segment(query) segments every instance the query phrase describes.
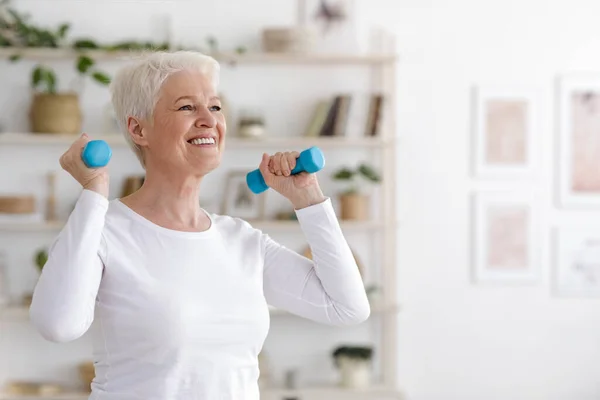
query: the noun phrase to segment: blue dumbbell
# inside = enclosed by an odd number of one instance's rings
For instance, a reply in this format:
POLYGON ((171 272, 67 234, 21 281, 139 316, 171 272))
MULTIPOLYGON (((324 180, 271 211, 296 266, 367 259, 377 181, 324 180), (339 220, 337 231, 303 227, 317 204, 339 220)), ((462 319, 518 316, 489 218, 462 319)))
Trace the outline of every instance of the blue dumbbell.
POLYGON ((82 159, 86 166, 90 168, 97 168, 106 166, 111 158, 112 152, 110 146, 103 140, 92 140, 87 143, 83 150, 82 155, 82 159))
MULTIPOLYGON (((325 159, 321 150, 317 147, 313 146, 301 152, 296 161, 296 167, 290 172, 293 175, 303 172, 314 173, 319 171, 325 166, 325 159)), ((246 182, 248 186, 253 193, 258 194, 267 190, 268 186, 265 182, 259 168, 248 173, 246 177, 246 182)))

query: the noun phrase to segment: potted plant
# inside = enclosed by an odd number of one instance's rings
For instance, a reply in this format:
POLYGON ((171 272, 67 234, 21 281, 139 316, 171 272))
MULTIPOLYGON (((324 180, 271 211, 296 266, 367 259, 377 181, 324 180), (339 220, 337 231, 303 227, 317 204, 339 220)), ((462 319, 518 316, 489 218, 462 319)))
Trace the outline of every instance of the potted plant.
MULTIPOLYGON (((36 64, 32 70, 30 84, 33 94, 30 110, 30 122, 32 133, 71 133, 76 134, 81 131, 82 117, 79 101, 79 93, 84 79, 88 77, 101 84, 106 85, 110 83, 110 79, 107 74, 96 69, 96 62, 88 55, 81 53, 75 62, 75 68, 78 75, 78 87, 70 90, 59 90, 57 75, 53 68, 43 63, 36 64)), ((29 15, 23 15, 8 6, 9 0, 0 0, 0 47, 15 48, 15 53, 10 57, 11 61, 15 62, 21 59, 18 49, 25 48, 57 48, 65 47, 64 43, 70 24, 64 23, 54 30, 37 27, 28 22, 29 15)), ((73 49, 78 50, 86 48, 74 45, 73 49)))
POLYGON ((238 135, 242 137, 254 137, 254 138, 263 136, 265 133, 265 122, 264 118, 258 110, 251 110, 247 109, 241 111, 238 123, 238 135))
POLYGON ((336 367, 340 373, 340 386, 345 388, 358 389, 364 389, 369 387, 371 383, 372 360, 373 352, 372 347, 364 346, 339 346, 333 351, 332 356, 336 367))
MULTIPOLYGON (((39 273, 42 271, 48 259, 48 252, 46 248, 41 248, 36 251, 33 256, 33 261, 39 273)), ((29 292, 24 294, 22 300, 24 306, 30 306, 32 301, 33 293, 29 292)))
POLYGON ((40 273, 48 259, 48 253, 46 249, 40 249, 35 253, 34 260, 34 261, 39 271, 40 273))
POLYGON ((347 187, 339 195, 341 206, 341 219, 346 220, 366 220, 369 216, 369 197, 365 192, 365 186, 380 182, 381 178, 374 168, 364 162, 355 169, 344 167, 336 171, 333 175, 334 180, 346 183, 347 187))
MULTIPOLYGON (((31 78, 31 85, 34 92, 30 110, 30 120, 32 133, 67 133, 76 134, 81 132, 82 120, 82 114, 79 101, 79 95, 77 90, 58 91, 56 72, 48 66, 40 64, 34 68, 31 78)), ((86 55, 80 55, 75 62, 81 85, 84 78, 89 77, 101 84, 106 85, 110 84, 110 78, 104 73, 94 69, 95 61, 86 55)))

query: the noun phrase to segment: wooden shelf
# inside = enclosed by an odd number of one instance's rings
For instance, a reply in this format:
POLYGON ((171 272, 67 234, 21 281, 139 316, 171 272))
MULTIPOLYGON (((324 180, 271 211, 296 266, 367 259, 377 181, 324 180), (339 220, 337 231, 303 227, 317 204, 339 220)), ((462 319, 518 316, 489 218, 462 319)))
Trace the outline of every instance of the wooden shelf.
MULTIPOLYGON (((275 220, 271 221, 248 221, 252 226, 258 229, 267 231, 284 230, 300 230, 301 228, 298 222, 294 220, 288 221, 280 221, 275 220)), ((376 231, 384 228, 387 225, 378 221, 352 221, 340 220, 340 225, 344 231, 376 231)))
MULTIPOLYGON (((295 389, 285 389, 265 388, 261 389, 261 400, 279 400, 287 398, 297 398, 300 400, 358 400, 370 400, 374 398, 382 398, 386 400, 396 399, 401 400, 405 398, 400 391, 383 387, 374 387, 366 389, 348 389, 322 386, 324 387, 310 387, 295 389)), ((69 393, 67 392, 62 394, 48 395, 22 395, 0 394, 0 400, 39 400, 43 399, 62 400, 86 400, 90 397, 90 392, 83 392, 79 393, 75 392, 69 393)))
MULTIPOLYGON (((303 148, 315 145, 324 148, 333 148, 340 147, 349 148, 353 147, 362 148, 377 148, 386 145, 390 141, 385 141, 380 138, 356 137, 285 137, 243 138, 232 136, 226 138, 226 148, 262 148, 270 146, 280 146, 299 147, 303 148)), ((77 139, 78 135, 64 134, 45 134, 23 133, 0 133, 0 145, 56 145, 67 146, 77 139)), ((110 146, 126 146, 127 144, 123 136, 118 134, 99 134, 89 133, 92 139, 100 139, 105 140, 110 146)))
POLYGON ((48 232, 57 231, 61 229, 64 225, 64 221, 60 221, 56 222, 40 222, 4 223, 0 223, 0 232, 48 232))
POLYGON ((335 387, 329 387, 325 386, 321 387, 311 387, 295 389, 261 389, 261 400, 276 400, 287 399, 310 400, 369 400, 376 399, 389 400, 393 399, 398 400, 406 399, 399 390, 375 386, 371 388, 363 389, 347 389, 335 387))
POLYGON ((0 394, 0 400, 39 400, 43 399, 52 400, 87 400, 91 394, 89 393, 66 392, 64 393, 49 395, 24 395, 10 394, 6 393, 0 394))
MULTIPOLYGON (((29 307, 21 305, 12 305, 8 306, 0 307, 0 316, 4 319, 11 319, 15 320, 28 318, 29 314, 29 307)), ((391 313, 397 313, 402 309, 398 304, 385 305, 371 305, 371 315, 379 315, 391 313)), ((286 311, 272 307, 269 307, 271 317, 284 316, 296 317, 294 315, 286 311)))
POLYGON ((0 307, 0 316, 3 319, 11 319, 9 320, 29 318, 29 307, 22 305, 10 305, 6 306, 0 307))
MULTIPOLYGON (((384 305, 386 304, 375 304, 371 306, 371 316, 399 312, 401 309, 400 305, 396 304, 384 305)), ((270 315, 273 316, 294 316, 294 315, 284 310, 281 310, 270 306, 270 315)))
MULTIPOLYGON (((275 53, 249 53, 243 54, 229 53, 210 54, 219 62, 227 64, 304 64, 327 65, 362 65, 394 63, 398 57, 393 54, 339 54, 299 53, 295 54, 275 53)), ((8 58, 16 54, 20 55, 24 59, 35 61, 64 60, 72 59, 83 52, 98 60, 123 60, 141 55, 142 51, 119 51, 85 50, 76 51, 69 48, 16 48, 0 48, 0 58, 8 58)))
MULTIPOLYGON (((51 232, 60 230, 64 225, 65 221, 58 221, 54 222, 44 222, 0 223, 0 232, 51 232)), ((254 228, 266 231, 298 231, 302 228, 296 220, 286 221, 269 220, 267 221, 249 221, 254 228)), ((375 221, 342 221, 339 222, 344 231, 362 231, 366 232, 375 231, 385 228, 386 224, 375 221)))

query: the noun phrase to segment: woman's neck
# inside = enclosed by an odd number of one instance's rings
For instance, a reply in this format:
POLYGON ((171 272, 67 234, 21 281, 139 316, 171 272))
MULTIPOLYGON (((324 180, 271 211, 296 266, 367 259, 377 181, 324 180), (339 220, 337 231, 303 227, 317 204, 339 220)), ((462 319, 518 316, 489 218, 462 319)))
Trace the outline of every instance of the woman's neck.
POLYGON ((147 219, 161 226, 171 229, 186 231, 202 231, 208 229, 210 225, 210 220, 199 204, 199 196, 201 177, 195 176, 189 176, 182 178, 175 178, 171 176, 166 176, 156 171, 146 171, 144 182, 140 189, 127 197, 120 199, 123 203, 147 219))

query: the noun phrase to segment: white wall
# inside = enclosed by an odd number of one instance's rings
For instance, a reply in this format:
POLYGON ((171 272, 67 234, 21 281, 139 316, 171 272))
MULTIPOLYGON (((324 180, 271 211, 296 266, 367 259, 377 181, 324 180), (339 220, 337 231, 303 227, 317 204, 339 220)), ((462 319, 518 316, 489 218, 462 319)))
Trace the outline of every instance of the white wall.
POLYGON ((553 206, 554 88, 556 73, 600 70, 600 26, 597 21, 600 3, 586 0, 554 1, 518 0, 487 1, 467 0, 406 0, 397 2, 378 0, 364 10, 366 19, 383 23, 397 32, 401 57, 398 77, 400 153, 401 196, 404 200, 403 223, 400 239, 400 295, 404 310, 401 315, 400 380, 412 400, 556 400, 560 399, 587 400, 600 398, 600 313, 598 300, 558 299, 550 295, 550 227, 557 223, 579 222, 593 224, 599 221, 599 214, 561 210, 553 206), (473 189, 502 187, 473 180, 469 177, 470 89, 476 83, 508 85, 530 84, 539 86, 543 94, 543 124, 539 137, 544 169, 533 184, 542 196, 538 206, 545 215, 542 222, 543 278, 539 284, 528 287, 493 287, 472 285, 469 278, 468 197, 473 189), (391 9, 380 12, 384 4, 391 9))

